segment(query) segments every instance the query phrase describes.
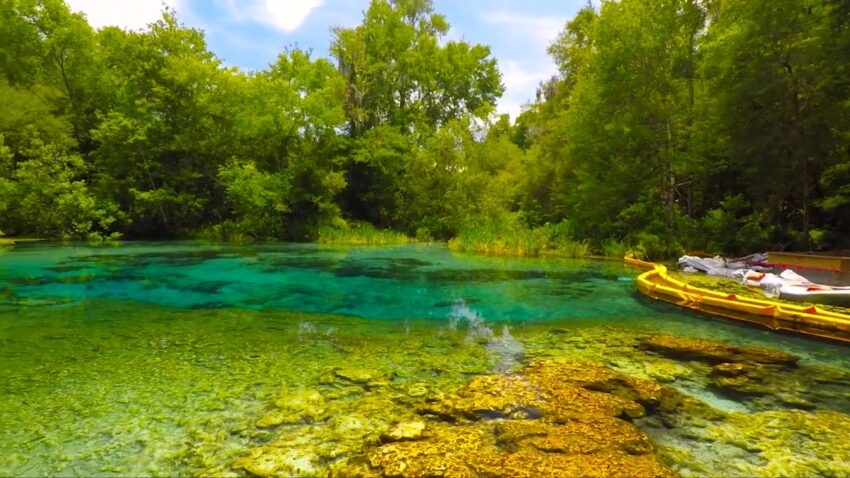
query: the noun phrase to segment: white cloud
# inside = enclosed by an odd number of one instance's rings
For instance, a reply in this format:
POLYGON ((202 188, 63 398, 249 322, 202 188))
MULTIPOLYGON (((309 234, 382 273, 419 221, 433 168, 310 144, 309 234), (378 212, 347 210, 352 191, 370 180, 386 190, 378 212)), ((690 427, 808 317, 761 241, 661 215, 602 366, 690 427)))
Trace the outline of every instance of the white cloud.
POLYGON ((510 91, 519 90, 527 90, 535 87, 538 82, 542 80, 541 75, 545 75, 545 73, 528 71, 523 69, 516 60, 507 59, 500 62, 500 70, 502 74, 502 79, 505 86, 506 90, 510 91))
POLYGON ((497 109, 497 113, 509 113, 514 120, 520 114, 522 105, 533 100, 536 89, 539 83, 548 79, 556 74, 557 70, 554 64, 549 63, 542 68, 530 69, 525 68, 517 61, 510 59, 499 60, 499 67, 502 74, 502 80, 505 86, 505 93, 499 102, 497 109))
POLYGON ((260 23, 284 32, 294 32, 301 26, 313 10, 321 6, 325 0, 226 0, 226 6, 236 20, 242 22, 248 21, 260 23))
POLYGON ((127 29, 143 29, 149 24, 161 18, 161 13, 165 6, 178 10, 180 0, 66 0, 71 10, 84 13, 92 27, 97 28, 108 26, 116 26, 127 29))
POLYGON ((508 114, 512 122, 516 121, 517 117, 519 116, 522 111, 522 105, 518 102, 508 102, 502 99, 497 106, 496 113, 500 115, 503 114, 508 114))
POLYGON ((533 47, 546 47, 555 39, 566 23, 567 19, 553 16, 533 16, 515 12, 497 11, 484 14, 482 18, 484 22, 502 27, 509 31, 512 37, 519 41, 526 39, 534 43, 533 47))

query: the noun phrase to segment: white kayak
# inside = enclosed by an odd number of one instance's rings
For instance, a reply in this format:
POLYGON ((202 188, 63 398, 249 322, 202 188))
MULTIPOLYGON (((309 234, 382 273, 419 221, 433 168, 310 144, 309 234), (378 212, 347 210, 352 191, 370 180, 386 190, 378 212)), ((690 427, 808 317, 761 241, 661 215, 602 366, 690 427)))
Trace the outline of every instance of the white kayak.
POLYGON ((845 307, 850 307, 850 286, 832 286, 814 283, 802 276, 790 270, 786 270, 778 275, 753 271, 746 271, 743 280, 745 284, 759 287, 766 296, 801 302, 807 302, 845 307))

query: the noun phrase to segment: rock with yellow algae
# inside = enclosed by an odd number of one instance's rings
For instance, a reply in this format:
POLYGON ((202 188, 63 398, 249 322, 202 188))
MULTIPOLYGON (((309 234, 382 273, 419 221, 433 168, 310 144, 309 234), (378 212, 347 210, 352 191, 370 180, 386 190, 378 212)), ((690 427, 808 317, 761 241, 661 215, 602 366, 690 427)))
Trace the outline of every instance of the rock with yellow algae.
POLYGON ((453 393, 445 394, 425 407, 424 412, 449 421, 428 424, 428 434, 418 440, 385 443, 366 452, 370 465, 379 475, 412 477, 429 476, 459 477, 474 476, 673 476, 672 472, 655 456, 653 442, 634 425, 621 417, 643 416, 644 408, 638 401, 660 408, 679 393, 650 381, 631 378, 597 363, 539 361, 520 369, 515 374, 479 376, 453 393))
POLYGON ((495 445, 492 425, 479 423, 468 425, 440 425, 435 427, 429 440, 396 442, 383 445, 369 452, 367 456, 371 466, 380 471, 381 475, 391 477, 453 477, 462 478, 479 476, 482 464, 498 463, 500 459, 500 451, 495 445))
POLYGON ((794 366, 798 360, 796 356, 775 350, 759 347, 740 347, 729 344, 700 339, 695 339, 664 335, 643 338, 639 343, 638 348, 645 350, 655 352, 667 357, 683 360, 694 360, 712 363, 725 363, 748 362, 780 365, 788 367, 794 366))
POLYGON ((484 418, 497 418, 526 417, 530 414, 536 414, 538 409, 544 402, 535 385, 530 383, 527 378, 521 375, 487 375, 474 377, 468 384, 452 394, 445 394, 437 400, 424 406, 423 412, 443 417, 452 421, 473 420, 484 418))
POLYGON ((485 421, 462 425, 439 424, 434 428, 432 436, 423 441, 390 443, 368 452, 370 465, 383 476, 402 477, 439 476, 443 477, 504 476, 534 477, 594 476, 663 477, 674 475, 652 453, 652 444, 634 426, 616 418, 600 417, 602 421, 593 423, 548 424, 535 420, 511 420, 485 421))
POLYGON ((589 478, 594 477, 604 478, 675 477, 675 473, 668 468, 654 455, 633 455, 617 452, 606 452, 587 455, 573 455, 542 453, 526 448, 509 456, 500 463, 498 468, 488 470, 492 476, 498 476, 524 478, 557 478, 566 477, 589 478))
POLYGON ((407 422, 402 422, 397 424, 382 436, 382 440, 388 442, 395 441, 416 440, 422 438, 426 428, 426 424, 421 421, 411 421, 407 422))
POLYGON ((334 371, 335 377, 349 381, 358 384, 371 384, 380 382, 385 379, 385 376, 378 370, 356 368, 345 368, 334 371))
POLYGON ((318 391, 312 390, 297 390, 283 395, 276 400, 275 404, 278 408, 263 415, 257 422, 257 426, 265 428, 285 424, 295 424, 322 421, 328 417, 328 413, 324 399, 318 391))
POLYGON ((635 378, 617 372, 601 364, 582 362, 549 362, 535 362, 522 369, 532 383, 538 384, 550 396, 562 394, 565 388, 573 388, 577 387, 587 390, 600 392, 624 399, 627 402, 620 402, 622 410, 612 415, 625 415, 635 418, 645 415, 644 407, 656 407, 672 389, 661 385, 654 381, 635 378))
POLYGON ((546 423, 538 420, 504 421, 496 424, 495 431, 500 446, 509 449, 530 446, 543 452, 570 454, 591 454, 606 451, 619 451, 634 455, 652 453, 654 448, 649 438, 630 422, 612 417, 595 416, 590 419, 574 420, 561 424, 546 423))
POLYGON ((254 475, 261 477, 288 476, 316 476, 317 472, 316 463, 317 457, 308 452, 290 448, 262 447, 251 451, 248 456, 237 461, 233 464, 232 469, 242 469, 254 475))

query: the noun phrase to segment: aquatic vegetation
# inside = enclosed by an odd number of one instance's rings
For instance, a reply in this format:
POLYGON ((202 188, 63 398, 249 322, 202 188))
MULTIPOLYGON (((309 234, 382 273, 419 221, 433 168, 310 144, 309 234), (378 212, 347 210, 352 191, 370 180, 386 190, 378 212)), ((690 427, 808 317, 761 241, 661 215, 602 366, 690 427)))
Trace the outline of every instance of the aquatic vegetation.
POLYGON ((557 225, 548 225, 533 229, 512 223, 507 225, 503 224, 479 224, 462 229, 456 236, 449 240, 448 245, 449 249, 460 252, 468 252, 488 255, 511 256, 543 256, 573 258, 582 258, 588 256, 591 251, 588 241, 574 240, 570 237, 568 229, 561 228, 557 225))
POLYGON ((384 245, 396 245, 409 243, 415 240, 400 232, 384 229, 379 229, 369 223, 363 222, 348 223, 340 222, 340 224, 319 227, 317 241, 321 244, 344 245, 367 245, 371 246, 384 245))

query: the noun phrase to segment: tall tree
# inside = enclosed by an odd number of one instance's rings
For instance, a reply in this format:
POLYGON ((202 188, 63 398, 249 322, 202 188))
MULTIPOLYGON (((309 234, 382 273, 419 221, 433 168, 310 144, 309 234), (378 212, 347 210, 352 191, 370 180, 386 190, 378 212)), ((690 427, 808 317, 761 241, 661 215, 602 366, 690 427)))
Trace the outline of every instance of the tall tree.
POLYGON ((346 208, 355 218, 368 220, 382 226, 401 226, 397 212, 411 207, 408 183, 418 181, 419 177, 407 175, 408 163, 439 129, 454 121, 469 117, 484 119, 494 110, 496 100, 503 92, 500 75, 488 47, 460 41, 441 42, 441 38, 448 30, 448 24, 443 16, 433 12, 431 2, 426 0, 373 0, 365 13, 362 24, 352 29, 335 28, 331 50, 347 83, 346 112, 354 150, 347 174, 346 208))

